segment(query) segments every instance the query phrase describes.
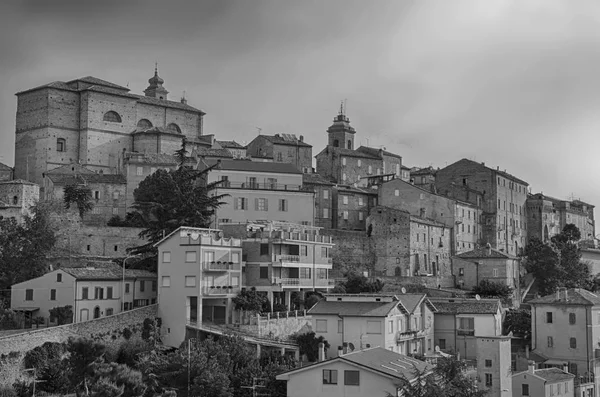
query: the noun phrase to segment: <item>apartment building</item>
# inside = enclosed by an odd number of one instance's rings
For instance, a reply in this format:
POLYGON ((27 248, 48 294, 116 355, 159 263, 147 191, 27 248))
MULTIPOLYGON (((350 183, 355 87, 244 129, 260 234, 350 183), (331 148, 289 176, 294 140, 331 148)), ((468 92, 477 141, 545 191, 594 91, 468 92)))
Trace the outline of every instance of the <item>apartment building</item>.
POLYGON ((243 287, 248 288, 256 287, 256 290, 267 294, 271 304, 283 304, 289 308, 291 304, 291 297, 293 292, 318 291, 325 292, 334 287, 334 280, 329 276, 332 269, 332 261, 331 254, 334 244, 331 236, 321 235, 317 227, 274 221, 263 222, 265 223, 229 224, 223 226, 223 231, 229 236, 234 236, 242 240, 244 256, 243 287))
POLYGON ((215 211, 215 224, 220 226, 230 223, 242 223, 260 221, 273 220, 310 225, 314 225, 315 212, 315 191, 303 188, 303 175, 294 165, 287 163, 268 163, 243 160, 224 160, 206 160, 205 165, 210 166, 217 166, 208 174, 208 182, 223 181, 215 191, 217 195, 225 194, 222 205, 215 211))
POLYGON ((529 302, 532 308, 532 353, 535 353, 536 363, 541 368, 555 367, 562 368, 566 365, 569 373, 576 375, 575 382, 576 396, 580 387, 592 388, 585 384, 593 383, 593 391, 590 395, 598 397, 600 378, 596 374, 600 373, 600 307, 600 297, 596 294, 583 289, 575 288, 573 289, 560 289, 554 294, 535 299, 529 302))
POLYGON ((378 347, 373 347, 338 356, 329 360, 322 360, 312 365, 298 368, 277 375, 277 380, 287 381, 287 397, 303 397, 307 396, 324 397, 402 395, 398 386, 401 380, 405 379, 412 383, 417 381, 414 370, 430 374, 433 368, 425 362, 378 347))
POLYGON ((11 286, 11 310, 29 313, 32 318, 40 317, 50 319, 50 309, 70 305, 73 309, 74 323, 112 315, 127 310, 156 303, 157 291, 157 281, 156 274, 147 271, 126 269, 124 275, 122 267, 112 264, 99 265, 76 268, 64 268, 55 270, 37 278, 31 279, 11 286))
POLYGON ((341 347, 347 351, 353 351, 378 346, 402 354, 413 354, 422 355, 434 353, 433 339, 435 307, 424 294, 403 294, 398 296, 381 294, 328 294, 308 311, 313 320, 313 329, 318 336, 323 336, 332 346, 332 355, 336 354, 336 348, 341 347))
POLYGON ((224 238, 222 230, 188 227, 180 227, 154 245, 158 248, 158 314, 163 320, 163 341, 165 345, 178 347, 185 338, 186 325, 196 327, 205 322, 221 324, 232 322, 232 299, 241 289, 242 247, 240 238, 224 238))
POLYGON ((475 360, 479 356, 476 348, 478 336, 500 336, 502 331, 502 311, 500 301, 496 299, 483 299, 479 300, 459 298, 428 298, 436 308, 434 326, 435 343, 442 351, 458 353, 462 359, 475 360))
POLYGON ((475 204, 483 197, 481 204, 483 212, 481 222, 483 242, 492 244, 492 248, 504 251, 512 255, 517 255, 527 242, 527 221, 526 204, 528 183, 504 171, 490 168, 481 163, 466 159, 462 159, 436 172, 435 179, 435 187, 440 194, 475 204))

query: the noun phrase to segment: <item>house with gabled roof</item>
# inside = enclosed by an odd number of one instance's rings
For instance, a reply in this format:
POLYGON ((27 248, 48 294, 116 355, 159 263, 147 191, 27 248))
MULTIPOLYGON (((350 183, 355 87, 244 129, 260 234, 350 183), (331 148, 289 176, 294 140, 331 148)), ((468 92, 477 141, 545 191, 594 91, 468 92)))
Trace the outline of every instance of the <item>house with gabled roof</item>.
POLYGON ((308 312, 312 317, 313 329, 318 336, 323 336, 331 345, 330 355, 334 356, 339 348, 346 352, 376 346, 381 346, 392 351, 402 354, 413 354, 422 355, 434 351, 433 340, 435 307, 424 294, 383 295, 379 294, 326 294, 324 298, 312 307, 308 312))
POLYGON ((50 310, 55 307, 72 306, 73 312, 73 322, 79 322, 112 315, 123 311, 156 303, 157 291, 157 274, 143 270, 124 269, 113 263, 95 263, 84 267, 67 267, 55 270, 36 278, 12 285, 11 290, 11 310, 27 313, 31 318, 40 317, 51 321, 50 310))
POLYGON ((459 353, 461 358, 470 360, 477 358, 477 336, 500 336, 502 331, 502 307, 499 299, 438 298, 428 298, 436 306, 434 329, 435 343, 442 351, 459 353))
POLYGON ((410 382, 417 382, 416 370, 427 375, 433 371, 433 367, 425 362, 405 355, 399 354, 381 347, 372 347, 340 355, 332 359, 320 361, 310 365, 294 369, 277 375, 276 380, 287 381, 287 397, 298 397, 371 396, 400 395, 399 385, 404 378, 410 382))
MULTIPOLYGON (((557 368, 535 369, 535 364, 532 360, 529 365, 528 370, 515 373, 512 376, 512 395, 515 397, 527 396, 544 397, 571 397, 575 396, 574 375, 570 373, 565 369, 557 368)), ((581 394, 576 395, 581 397, 581 394)))

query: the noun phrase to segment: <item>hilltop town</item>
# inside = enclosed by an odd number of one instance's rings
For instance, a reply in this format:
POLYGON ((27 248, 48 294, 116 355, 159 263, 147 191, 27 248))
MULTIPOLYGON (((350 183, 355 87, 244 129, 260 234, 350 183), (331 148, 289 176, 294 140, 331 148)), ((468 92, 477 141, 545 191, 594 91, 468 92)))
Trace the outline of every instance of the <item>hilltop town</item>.
MULTIPOLYGON (((0 308, 0 351, 3 367, 16 365, 24 371, 4 376, 14 382, 52 392, 48 364, 28 373, 30 352, 54 342, 74 357, 80 342, 68 338, 78 336, 108 346, 137 340, 152 347, 143 351, 181 349, 169 356, 182 372, 171 390, 157 384, 151 395, 201 395, 201 389, 190 390, 190 368, 190 350, 198 357, 211 349, 228 349, 225 341, 233 337, 265 371, 248 377, 252 382, 227 386, 236 392, 296 396, 370 395, 411 395, 410 387, 433 376, 441 361, 453 363, 473 390, 468 396, 598 396, 600 392, 600 303, 595 276, 600 273, 600 251, 595 231, 594 205, 578 199, 532 191, 529 182, 512 173, 509 157, 502 166, 462 158, 442 168, 420 164, 404 164, 403 154, 355 143, 370 134, 354 128, 343 104, 323 129, 328 145, 315 149, 304 137, 284 132, 225 140, 204 131, 205 112, 183 98, 173 101, 157 68, 142 95, 124 86, 90 76, 63 82, 58 81, 17 92, 15 166, 0 164, 0 187, 2 304, 0 308), (277 356, 278 369, 268 372, 260 358, 277 356), (34 242, 25 249, 9 248, 29 239, 34 242), (39 252, 35 258, 22 256, 23 250, 39 252)), ((129 363, 137 372, 146 368, 132 358, 129 363)))

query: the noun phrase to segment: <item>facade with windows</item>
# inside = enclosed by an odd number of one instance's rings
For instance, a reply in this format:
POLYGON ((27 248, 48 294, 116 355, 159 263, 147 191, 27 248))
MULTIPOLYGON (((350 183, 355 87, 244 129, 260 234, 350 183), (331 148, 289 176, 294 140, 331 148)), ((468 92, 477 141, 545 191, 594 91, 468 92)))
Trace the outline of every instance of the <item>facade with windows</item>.
MULTIPOLYGON (((567 372, 559 368, 535 369, 535 363, 532 361, 529 366, 528 370, 513 374, 512 379, 512 397, 575 397, 574 375, 567 372)), ((578 397, 588 397, 587 392, 585 395, 577 394, 578 397)))
POLYGON ((288 371, 278 375, 276 380, 287 381, 287 397, 303 397, 307 396, 322 397, 365 396, 383 396, 388 395, 401 396, 398 386, 403 378, 412 383, 416 381, 415 369, 429 375, 433 369, 425 362, 378 347, 374 347, 341 355, 334 358, 288 371))
POLYGON ((347 351, 353 351, 371 347, 380 346, 400 354, 414 354, 423 355, 434 352, 433 340, 434 336, 434 313, 436 309, 424 294, 381 295, 377 294, 327 294, 324 299, 320 301, 308 311, 312 318, 312 328, 317 336, 323 336, 332 346, 331 357, 339 354, 335 349, 340 346, 347 351))
POLYGON ((324 228, 325 229, 333 229, 333 216, 336 206, 334 202, 334 189, 336 189, 336 185, 315 173, 305 173, 303 176, 303 185, 305 189, 314 192, 314 218, 315 226, 324 228))
POLYGON ((156 303, 157 289, 156 274, 147 271, 126 269, 124 281, 122 268, 112 263, 94 267, 63 268, 48 273, 44 275, 12 286, 11 291, 11 310, 30 313, 33 318, 40 317, 51 323, 55 320, 50 317, 50 309, 70 305, 73 310, 74 322, 86 321, 119 313, 123 310, 127 310, 156 303))
POLYGON ((480 300, 455 298, 429 298, 436 308, 435 317, 435 343, 442 351, 455 353, 460 353, 460 357, 469 360, 477 359, 478 354, 476 348, 476 336, 500 336, 502 332, 502 313, 500 301, 496 299, 484 299, 480 300))
POLYGON ((314 202, 315 192, 303 187, 303 175, 294 165, 286 163, 268 163, 243 160, 205 160, 206 166, 215 166, 208 175, 208 183, 222 181, 214 193, 218 195, 228 195, 221 200, 225 203, 215 211, 214 223, 220 227, 229 223, 245 223, 249 221, 258 222, 269 220, 314 225, 314 202))
POLYGON ((123 152, 172 153, 180 147, 182 136, 186 137, 190 145, 201 145, 204 112, 187 104, 187 100, 174 101, 168 100, 168 92, 163 86, 164 81, 155 69, 154 76, 149 79, 149 85, 142 95, 132 94, 128 88, 90 76, 66 82, 54 82, 17 93, 16 139, 15 146, 15 177, 42 185, 43 174, 52 169, 72 163, 79 163, 94 171, 112 174, 118 173, 123 152))
POLYGON ((204 323, 227 324, 231 323, 233 310, 232 298, 240 292, 242 283, 242 247, 240 239, 223 237, 223 232, 215 229, 180 227, 155 245, 158 249, 158 314, 162 319, 162 327, 163 343, 168 346, 178 347, 185 338, 186 325, 196 327, 204 323))
POLYGON ((320 291, 325 292, 334 287, 334 280, 329 276, 332 269, 332 250, 334 245, 332 237, 319 234, 320 228, 305 225, 273 221, 261 223, 233 224, 223 225, 224 232, 228 235, 241 238, 243 242, 244 256, 243 287, 248 288, 255 288, 260 292, 266 293, 272 305, 277 304, 284 305, 289 310, 291 306, 291 298, 293 293, 302 293, 306 291, 320 291))
POLYGON ((576 388, 580 383, 593 382, 595 391, 591 392, 593 397, 598 395, 600 379, 596 374, 600 373, 600 361, 594 359, 600 356, 600 297, 593 293, 582 289, 559 289, 556 293, 532 300, 528 302, 532 308, 532 352, 545 359, 541 361, 536 360, 537 367, 543 368, 556 367, 561 368, 567 364, 568 372, 575 375, 576 388))
POLYGON ((299 138, 292 134, 276 134, 274 135, 258 135, 247 145, 245 154, 250 157, 255 161, 267 160, 277 163, 287 163, 291 164, 298 170, 303 173, 310 173, 312 170, 312 146, 306 143, 302 134, 299 138))
POLYGON ((0 181, 0 216, 7 218, 15 218, 18 222, 22 222, 25 216, 32 216, 32 209, 39 199, 40 187, 36 184, 22 180, 10 180, 6 181, 0 181))
POLYGON ((486 396, 495 397, 503 397, 509 395, 513 389, 511 367, 511 336, 476 336, 476 349, 478 353, 477 360, 477 385, 479 390, 486 390, 486 396))

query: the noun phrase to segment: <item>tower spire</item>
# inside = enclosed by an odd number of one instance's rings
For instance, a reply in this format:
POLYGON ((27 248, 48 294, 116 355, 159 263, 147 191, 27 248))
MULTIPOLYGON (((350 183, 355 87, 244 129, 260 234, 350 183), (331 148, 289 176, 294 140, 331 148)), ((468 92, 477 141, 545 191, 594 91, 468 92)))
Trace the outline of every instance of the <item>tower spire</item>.
POLYGON ((340 106, 339 115, 343 116, 344 114, 344 101, 341 101, 340 106))

